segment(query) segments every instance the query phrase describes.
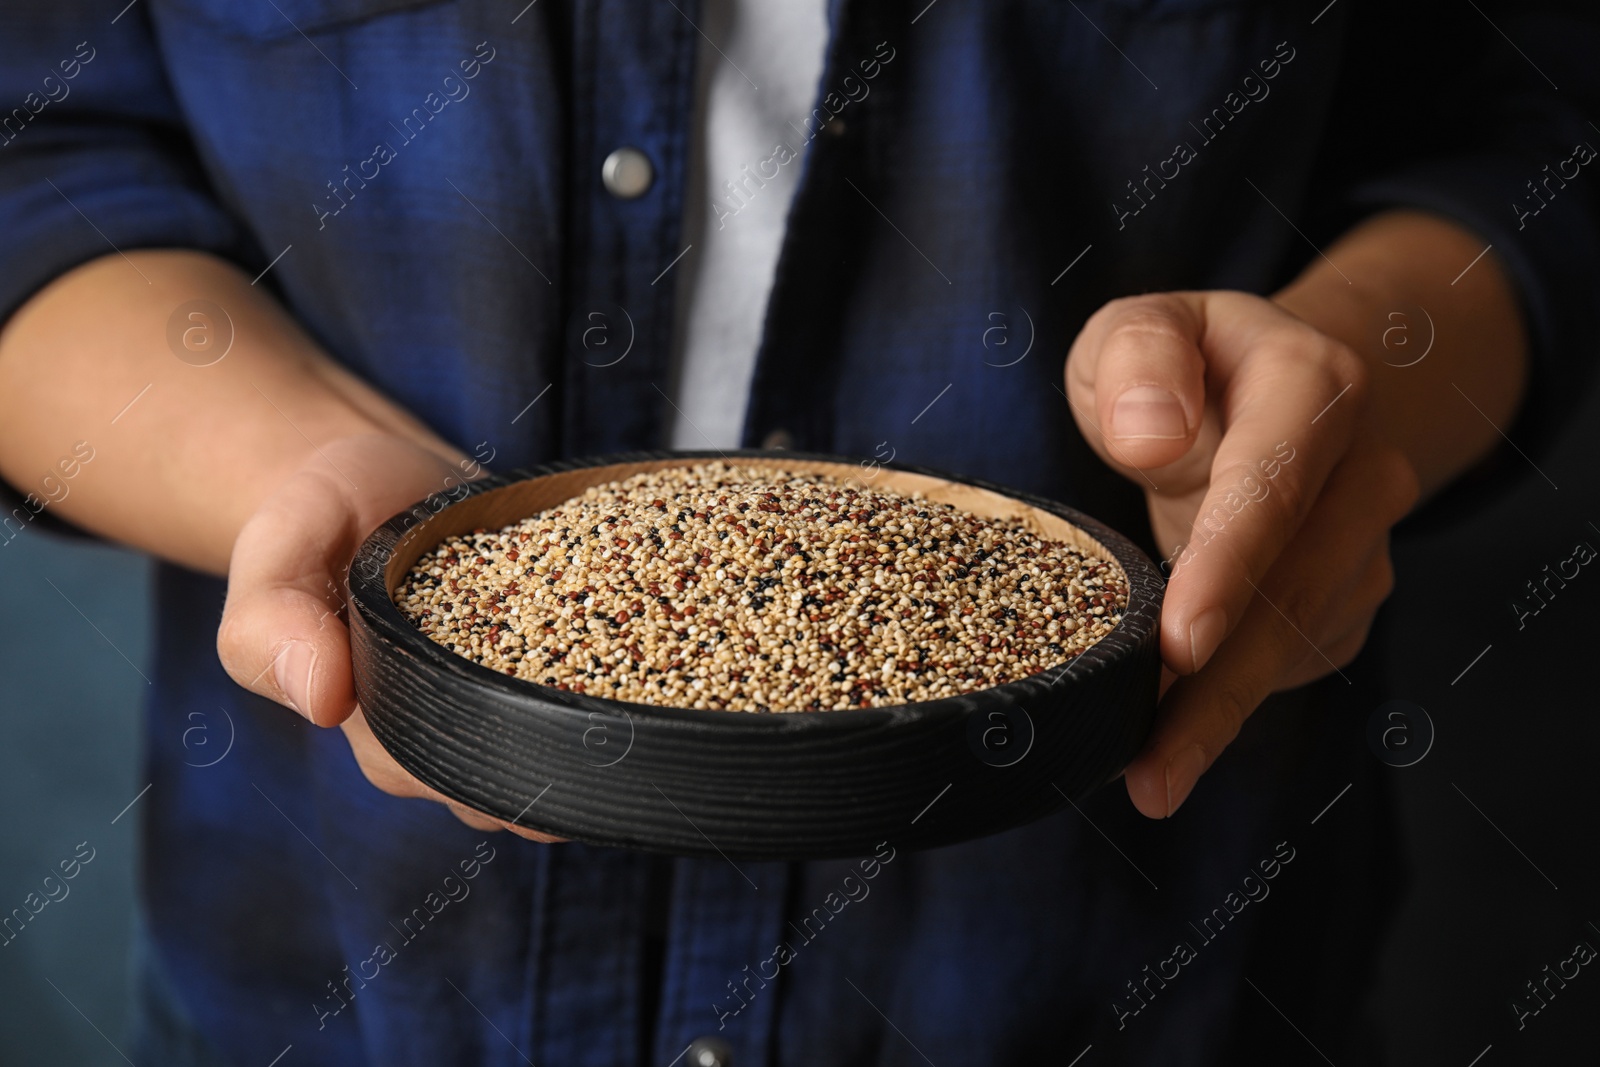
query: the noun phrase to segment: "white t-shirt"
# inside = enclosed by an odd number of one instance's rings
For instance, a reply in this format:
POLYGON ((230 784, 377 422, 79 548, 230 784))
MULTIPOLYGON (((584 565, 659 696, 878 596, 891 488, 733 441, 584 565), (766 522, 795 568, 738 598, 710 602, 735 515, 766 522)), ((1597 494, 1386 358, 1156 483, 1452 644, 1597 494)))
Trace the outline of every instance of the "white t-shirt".
POLYGON ((807 135, 806 121, 815 100, 827 42, 827 20, 824 0, 782 4, 766 0, 707 0, 701 5, 695 121, 685 217, 686 243, 692 245, 681 266, 675 388, 670 444, 679 449, 725 449, 739 446, 755 361, 788 212, 798 181, 807 135))

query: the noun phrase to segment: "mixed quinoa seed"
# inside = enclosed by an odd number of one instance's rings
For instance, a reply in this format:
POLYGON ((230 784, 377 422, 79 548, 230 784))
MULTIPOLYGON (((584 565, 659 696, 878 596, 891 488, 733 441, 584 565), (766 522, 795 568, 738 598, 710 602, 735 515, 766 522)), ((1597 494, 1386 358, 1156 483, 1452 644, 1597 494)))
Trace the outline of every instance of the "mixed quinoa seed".
POLYGON ((717 462, 648 472, 604 485, 504 529, 448 538, 416 563, 395 595, 400 608, 430 639, 488 668, 564 690, 652 705, 769 712, 885 706, 947 697, 1021 679, 1074 657, 1112 631, 1127 605, 1126 581, 1118 565, 1035 535, 1017 521, 983 518, 946 504, 809 473, 717 462))

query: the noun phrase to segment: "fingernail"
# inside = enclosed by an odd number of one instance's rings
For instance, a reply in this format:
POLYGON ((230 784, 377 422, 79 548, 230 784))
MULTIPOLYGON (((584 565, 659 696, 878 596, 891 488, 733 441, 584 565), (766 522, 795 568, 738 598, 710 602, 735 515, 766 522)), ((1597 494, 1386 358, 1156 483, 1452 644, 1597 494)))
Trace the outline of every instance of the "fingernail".
POLYGON ((1206 753, 1197 745, 1192 745, 1171 757, 1165 772, 1167 795, 1167 816, 1171 817, 1187 798, 1207 766, 1206 753))
POLYGON ((1219 607, 1213 607, 1205 610, 1192 621, 1189 630, 1189 640, 1193 670, 1198 671, 1204 667, 1220 645, 1226 634, 1227 628, 1226 613, 1219 607))
POLYGON ((1116 399, 1111 418, 1111 435, 1120 439, 1181 439, 1188 436, 1184 411, 1178 400, 1171 392, 1155 386, 1141 385, 1128 388, 1116 399))
POLYGON ((282 651, 275 662, 274 671, 276 681, 290 706, 305 717, 311 719, 308 709, 310 705, 311 677, 315 667, 316 652, 307 642, 295 640, 289 643, 282 651))

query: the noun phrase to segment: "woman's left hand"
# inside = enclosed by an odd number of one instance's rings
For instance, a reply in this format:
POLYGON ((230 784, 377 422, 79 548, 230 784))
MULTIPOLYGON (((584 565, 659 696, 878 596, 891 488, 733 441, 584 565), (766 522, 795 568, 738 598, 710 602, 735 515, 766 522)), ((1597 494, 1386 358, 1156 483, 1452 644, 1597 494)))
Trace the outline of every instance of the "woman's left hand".
POLYGON ((1144 488, 1157 543, 1173 555, 1161 568, 1170 575, 1160 625, 1161 654, 1170 676, 1149 746, 1125 769, 1126 786, 1135 805, 1150 818, 1171 815, 1265 697, 1341 669, 1359 652, 1378 607, 1393 587, 1388 530, 1415 504, 1419 483, 1408 459, 1373 433, 1370 368, 1361 355, 1267 299, 1233 291, 1160 293, 1112 301, 1090 318, 1071 348, 1064 377, 1079 428, 1103 460, 1144 488))

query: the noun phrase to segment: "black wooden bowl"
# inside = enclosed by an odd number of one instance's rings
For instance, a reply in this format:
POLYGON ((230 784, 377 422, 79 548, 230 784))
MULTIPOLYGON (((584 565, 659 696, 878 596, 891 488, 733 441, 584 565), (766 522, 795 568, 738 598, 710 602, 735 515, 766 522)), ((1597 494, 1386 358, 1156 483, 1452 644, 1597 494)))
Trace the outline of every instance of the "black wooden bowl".
POLYGON ((417 558, 448 536, 513 523, 598 485, 646 470, 728 457, 864 480, 862 466, 848 459, 795 452, 643 453, 558 463, 472 482, 468 495, 435 511, 425 503, 387 522, 366 540, 349 568, 350 625, 356 692, 375 736, 405 769, 442 794, 503 821, 590 843, 683 855, 792 860, 869 854, 884 840, 899 848, 929 848, 1014 828, 1084 796, 1116 775, 1142 744, 1153 718, 1159 681, 1158 618, 1163 583, 1149 559, 1125 537, 1063 505, 967 478, 903 466, 876 467, 871 486, 925 494, 981 514, 1019 518, 1036 531, 1116 561, 1129 579, 1128 606, 1117 628, 1076 658, 1034 677, 950 698, 893 707, 771 714, 669 708, 579 695, 493 672, 434 643, 404 617, 391 596, 417 558))

